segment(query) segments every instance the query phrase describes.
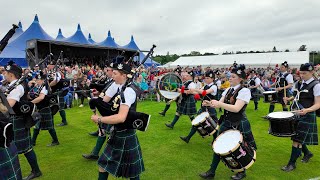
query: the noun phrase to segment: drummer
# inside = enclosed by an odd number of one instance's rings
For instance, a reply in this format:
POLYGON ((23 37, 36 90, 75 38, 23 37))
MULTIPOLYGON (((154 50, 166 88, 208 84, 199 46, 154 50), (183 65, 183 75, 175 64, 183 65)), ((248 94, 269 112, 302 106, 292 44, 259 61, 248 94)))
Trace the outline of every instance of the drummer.
MULTIPOLYGON (((292 88, 293 84, 294 83, 292 74, 291 74, 288 72, 287 71, 289 67, 289 66, 286 60, 285 62, 281 64, 280 71, 280 72, 276 78, 276 82, 271 85, 271 87, 276 87, 277 94, 278 98, 277 99, 280 104, 282 104, 283 110, 284 111, 288 111, 288 109, 286 105, 283 100, 283 96, 284 98, 285 96, 284 90, 286 90, 286 96, 290 95, 289 94, 289 89, 292 88)), ((270 103, 269 109, 269 113, 273 112, 275 107, 275 103, 270 103)))
MULTIPOLYGON (((307 145, 318 145, 318 135, 317 126, 316 115, 315 111, 320 108, 320 85, 318 80, 314 79, 313 75, 314 71, 314 67, 311 63, 306 63, 301 65, 300 70, 300 76, 302 80, 302 83, 298 84, 297 88, 300 93, 298 97, 299 97, 298 102, 302 109, 298 110, 297 113, 301 116, 298 119, 297 130, 296 128, 297 134, 292 137, 292 150, 290 159, 287 165, 281 168, 282 170, 288 172, 294 170, 296 167, 296 159, 301 155, 301 151, 305 154, 301 161, 304 163, 308 163, 313 156, 313 154, 308 150, 307 145)), ((288 98, 284 98, 284 102, 294 99, 286 97, 288 98)))
POLYGON ((188 72, 186 73, 187 72, 182 73, 182 79, 184 82, 184 86, 180 89, 178 89, 178 92, 180 92, 182 97, 178 98, 178 102, 177 107, 176 114, 172 122, 170 123, 165 123, 165 125, 169 128, 173 129, 173 128, 175 124, 179 119, 182 114, 187 115, 188 115, 191 121, 194 119, 194 115, 197 113, 196 106, 196 101, 194 98, 194 96, 190 90, 191 89, 195 89, 196 87, 195 83, 193 82, 194 76, 193 70, 188 72))
POLYGON ((248 88, 250 89, 252 98, 253 98, 254 102, 255 108, 254 110, 258 110, 258 104, 260 97, 259 99, 259 95, 258 91, 260 90, 256 89, 260 86, 261 82, 260 78, 256 76, 256 72, 255 70, 251 70, 250 73, 250 79, 248 85, 249 85, 248 88))
MULTIPOLYGON (((222 119, 218 135, 227 130, 235 128, 241 132, 244 138, 244 140, 250 148, 257 149, 255 142, 251 129, 250 124, 245 113, 247 105, 250 101, 251 97, 251 93, 249 89, 243 87, 243 82, 246 78, 245 68, 244 64, 233 68, 229 81, 230 81, 231 87, 225 90, 222 94, 220 101, 215 100, 207 101, 203 101, 203 106, 210 106, 216 108, 222 107, 224 110, 224 115, 219 119, 222 119)), ((210 169, 203 173, 199 174, 199 176, 206 179, 215 177, 215 172, 217 168, 220 161, 220 156, 214 153, 213 158, 210 169)), ((242 179, 246 176, 246 172, 242 171, 231 177, 231 179, 235 179, 237 180, 242 179)))
MULTIPOLYGON (((199 96, 198 94, 201 94, 203 98, 203 102, 205 100, 209 101, 215 99, 216 99, 217 92, 218 88, 216 84, 214 82, 215 77, 215 73, 214 72, 210 70, 205 73, 205 78, 204 80, 206 85, 202 88, 204 89, 190 89, 190 92, 199 96)), ((217 119, 217 114, 216 110, 212 107, 206 106, 201 106, 201 107, 198 112, 198 114, 201 114, 203 112, 208 112, 210 115, 212 119, 217 119)), ((197 129, 196 127, 192 126, 189 134, 187 135, 189 136, 181 136, 180 138, 187 143, 188 143, 191 138, 195 133, 197 129)))

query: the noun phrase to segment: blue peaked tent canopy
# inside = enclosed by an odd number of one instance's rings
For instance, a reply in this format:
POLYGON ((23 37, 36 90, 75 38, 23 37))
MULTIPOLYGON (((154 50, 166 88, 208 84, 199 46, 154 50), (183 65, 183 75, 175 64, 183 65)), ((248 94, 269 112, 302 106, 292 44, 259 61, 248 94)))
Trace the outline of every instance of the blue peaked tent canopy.
POLYGON ((91 34, 90 32, 88 36, 88 40, 91 44, 95 44, 96 42, 92 39, 91 34))
POLYGON ((8 42, 9 44, 11 42, 20 36, 24 31, 23 30, 21 21, 19 21, 18 26, 20 27, 15 30, 15 34, 12 36, 8 42))
POLYGON ((61 28, 59 28, 58 34, 56 38, 57 41, 63 41, 64 38, 65 40, 65 38, 62 33, 61 28))
POLYGON ((103 41, 99 43, 98 44, 98 45, 110 47, 115 47, 115 48, 119 47, 114 41, 112 37, 111 38, 111 33, 109 29, 107 38, 103 41))
MULTIPOLYGON (((123 46, 123 48, 130 49, 138 50, 140 51, 139 47, 136 44, 134 40, 133 36, 131 36, 131 40, 127 45, 123 46)), ((161 65, 158 62, 154 61, 150 58, 149 58, 145 61, 144 65, 148 67, 153 66, 151 65, 157 66, 161 65)), ((140 63, 145 57, 145 54, 142 52, 141 51, 139 55, 140 59, 140 63)))
POLYGON ((68 42, 83 44, 91 44, 86 38, 83 33, 81 29, 80 24, 78 24, 77 31, 70 37, 63 40, 63 41, 68 42))
POLYGON ((34 20, 32 23, 26 31, 17 38, 7 45, 7 46, 4 50, 0 55, 0 65, 6 65, 8 61, 12 60, 14 61, 21 66, 25 67, 29 65, 27 64, 26 59, 26 55, 25 51, 26 47, 26 41, 32 39, 34 39, 53 40, 53 38, 46 33, 41 26, 37 15, 36 14, 34 20))

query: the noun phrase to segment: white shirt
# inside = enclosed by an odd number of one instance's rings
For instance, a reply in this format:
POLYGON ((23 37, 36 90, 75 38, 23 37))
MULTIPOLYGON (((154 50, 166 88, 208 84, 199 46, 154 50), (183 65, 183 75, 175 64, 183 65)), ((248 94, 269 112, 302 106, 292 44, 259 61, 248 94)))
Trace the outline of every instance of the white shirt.
MULTIPOLYGON (((12 99, 18 102, 20 101, 20 99, 24 94, 24 88, 21 84, 19 85, 8 94, 7 99, 12 99)), ((18 80, 15 80, 11 82, 8 87, 15 83, 18 80)))
MULTIPOLYGON (((122 103, 121 96, 120 99, 120 105, 126 105, 130 107, 131 107, 131 106, 136 100, 136 94, 134 90, 130 87, 127 87, 123 93, 124 94, 125 102, 126 103, 122 103)), ((118 89, 121 89, 123 85, 119 85, 114 82, 113 83, 108 89, 106 92, 106 96, 111 97, 113 97, 118 91, 118 89)))
POLYGON ((190 89, 196 89, 196 84, 193 82, 191 82, 188 86, 187 88, 190 89))
POLYGON ((44 86, 41 91, 40 94, 43 93, 41 94, 47 95, 48 93, 48 89, 47 91, 46 86, 44 86))
POLYGON ((214 91, 211 93, 214 97, 217 93, 217 88, 218 90, 217 85, 215 85, 212 83, 211 83, 207 86, 212 86, 208 89, 212 89, 214 91))
POLYGON ((61 76, 60 72, 56 72, 55 74, 54 72, 54 76, 53 80, 56 80, 58 83, 60 81, 62 77, 61 76))
POLYGON ((261 84, 261 81, 258 77, 254 76, 256 77, 255 80, 255 86, 256 86, 261 84))
MULTIPOLYGON (((320 96, 320 84, 319 83, 317 84, 313 87, 313 93, 315 97, 318 96, 320 96)), ((313 77, 308 80, 306 81, 303 80, 301 85, 301 89, 303 87, 303 83, 309 84, 310 83, 315 79, 313 77)))
POLYGON ((218 87, 219 89, 221 86, 221 80, 219 78, 216 82, 216 84, 218 87))
MULTIPOLYGON (((243 100, 247 105, 250 101, 251 97, 251 91, 247 88, 243 88, 238 92, 238 96, 235 98, 238 99, 243 100)), ((234 88, 234 92, 235 91, 239 88, 240 88, 240 84, 234 87, 230 87, 225 90, 222 94, 222 97, 225 97, 227 93, 230 88, 234 88)))
POLYGON ((118 92, 118 89, 120 85, 119 85, 114 82, 113 82, 107 90, 106 89, 105 96, 107 96, 111 98, 118 92))
MULTIPOLYGON (((288 84, 293 83, 294 83, 292 74, 288 74, 285 79, 286 80, 288 84)), ((280 77, 283 78, 286 73, 287 75, 287 72, 281 72, 282 76, 280 77)))

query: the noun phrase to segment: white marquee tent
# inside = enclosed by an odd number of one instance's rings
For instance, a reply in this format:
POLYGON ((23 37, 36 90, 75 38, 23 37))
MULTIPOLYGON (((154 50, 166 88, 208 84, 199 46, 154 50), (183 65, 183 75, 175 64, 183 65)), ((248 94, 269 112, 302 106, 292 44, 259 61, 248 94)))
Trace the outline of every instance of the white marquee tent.
POLYGON ((300 51, 298 52, 285 52, 263 53, 255 53, 239 54, 223 55, 201 56, 195 56, 181 57, 176 60, 169 65, 171 67, 175 67, 178 65, 185 67, 185 66, 194 67, 199 65, 206 66, 220 67, 221 68, 226 67, 230 67, 235 61, 239 64, 245 64, 247 68, 252 67, 267 67, 269 66, 274 67, 277 63, 279 65, 285 61, 287 61, 290 67, 300 67, 300 65, 304 63, 309 62, 309 51, 300 51))

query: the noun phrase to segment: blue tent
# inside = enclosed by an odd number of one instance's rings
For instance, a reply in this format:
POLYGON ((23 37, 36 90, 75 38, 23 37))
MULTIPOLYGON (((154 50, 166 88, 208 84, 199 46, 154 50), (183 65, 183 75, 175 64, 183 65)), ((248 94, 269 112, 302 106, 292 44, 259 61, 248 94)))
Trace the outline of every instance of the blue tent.
POLYGON ((61 28, 59 28, 58 34, 56 38, 57 41, 63 41, 65 38, 62 33, 61 28))
POLYGON ((88 40, 91 44, 95 44, 96 42, 92 39, 91 34, 90 32, 88 36, 88 40))
MULTIPOLYGON (((130 49, 138 50, 140 51, 139 47, 136 44, 134 40, 133 36, 131 36, 131 40, 127 45, 123 46, 123 48, 130 49)), ((144 65, 148 67, 153 66, 151 65, 157 66, 161 65, 158 62, 154 61, 150 58, 149 58, 145 61, 144 65)), ((143 52, 140 52, 139 57, 140 55, 140 62, 144 59, 145 55, 143 52)))
POLYGON ((22 24, 20 20, 18 24, 18 26, 20 27, 15 30, 15 34, 12 36, 8 42, 9 43, 16 39, 17 38, 24 32, 22 28, 22 24))
POLYGON ((110 47, 115 47, 115 48, 119 47, 114 41, 112 37, 111 38, 111 33, 109 29, 107 38, 103 41, 99 43, 98 44, 98 45, 110 47))
POLYGON ((26 61, 26 55, 25 51, 26 47, 26 41, 32 39, 53 40, 53 38, 46 33, 43 29, 39 23, 39 20, 37 15, 36 14, 34 20, 32 23, 26 31, 17 38, 7 45, 7 46, 4 50, 0 55, 0 65, 6 65, 8 61, 12 60, 14 61, 21 66, 24 67, 28 66, 27 62, 26 61))
POLYGON ((86 38, 83 33, 81 29, 80 24, 78 24, 77 31, 70 37, 63 40, 63 41, 68 42, 83 44, 91 44, 86 38))

